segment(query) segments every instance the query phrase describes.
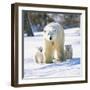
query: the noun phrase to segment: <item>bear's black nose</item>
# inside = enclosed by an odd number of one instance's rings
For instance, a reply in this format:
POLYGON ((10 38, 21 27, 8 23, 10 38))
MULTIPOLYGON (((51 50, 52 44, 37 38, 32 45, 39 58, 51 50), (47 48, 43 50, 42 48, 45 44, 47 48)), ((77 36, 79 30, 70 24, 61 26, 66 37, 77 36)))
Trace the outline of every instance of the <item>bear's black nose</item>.
POLYGON ((52 39, 51 35, 49 39, 52 40, 52 39))

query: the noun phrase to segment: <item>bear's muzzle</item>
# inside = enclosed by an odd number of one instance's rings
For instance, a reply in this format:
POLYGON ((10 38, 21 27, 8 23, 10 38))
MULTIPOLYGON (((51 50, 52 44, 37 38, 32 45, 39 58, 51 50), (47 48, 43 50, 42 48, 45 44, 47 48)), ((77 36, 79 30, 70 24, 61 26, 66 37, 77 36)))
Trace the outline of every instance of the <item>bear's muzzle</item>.
POLYGON ((49 39, 52 40, 52 36, 51 35, 49 39))

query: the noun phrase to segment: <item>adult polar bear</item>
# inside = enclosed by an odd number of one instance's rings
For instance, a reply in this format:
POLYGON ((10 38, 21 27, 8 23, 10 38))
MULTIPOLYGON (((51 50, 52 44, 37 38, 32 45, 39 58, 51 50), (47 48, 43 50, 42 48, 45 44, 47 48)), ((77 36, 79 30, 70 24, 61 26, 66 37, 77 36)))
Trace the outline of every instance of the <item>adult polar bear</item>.
POLYGON ((43 39, 44 42, 43 43, 44 47, 43 45, 43 50, 44 62, 47 63, 51 63, 54 61, 52 60, 59 61, 63 61, 64 59, 64 32, 63 28, 60 24, 55 22, 53 22, 49 23, 49 24, 45 26, 44 30, 43 39))

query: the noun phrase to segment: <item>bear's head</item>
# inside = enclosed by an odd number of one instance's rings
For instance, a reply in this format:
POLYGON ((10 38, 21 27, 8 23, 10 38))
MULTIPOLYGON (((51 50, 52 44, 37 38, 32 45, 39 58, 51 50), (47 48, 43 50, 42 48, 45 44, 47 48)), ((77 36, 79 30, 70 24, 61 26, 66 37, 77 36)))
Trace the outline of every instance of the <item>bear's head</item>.
POLYGON ((44 38, 45 39, 49 41, 55 41, 57 38, 61 30, 59 29, 61 28, 60 24, 56 23, 57 22, 54 22, 50 23, 44 27, 44 36, 43 34, 44 38))

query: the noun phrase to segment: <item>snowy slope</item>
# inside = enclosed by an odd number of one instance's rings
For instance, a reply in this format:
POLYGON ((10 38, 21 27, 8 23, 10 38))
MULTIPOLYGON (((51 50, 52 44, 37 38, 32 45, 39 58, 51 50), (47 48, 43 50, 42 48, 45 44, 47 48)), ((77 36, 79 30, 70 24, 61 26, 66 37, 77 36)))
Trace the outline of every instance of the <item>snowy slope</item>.
POLYGON ((34 33, 35 36, 33 37, 24 37, 24 77, 25 79, 30 78, 46 78, 50 77, 48 78, 57 77, 74 77, 79 76, 81 75, 81 71, 80 66, 81 68, 80 59, 81 52, 80 47, 80 32, 79 28, 74 28, 65 30, 64 29, 65 33, 65 45, 69 44, 67 45, 70 45, 71 43, 73 50, 73 58, 72 60, 68 60, 64 62, 60 63, 44 64, 36 64, 34 58, 33 58, 35 50, 36 50, 36 47, 42 46, 42 32, 34 33))

